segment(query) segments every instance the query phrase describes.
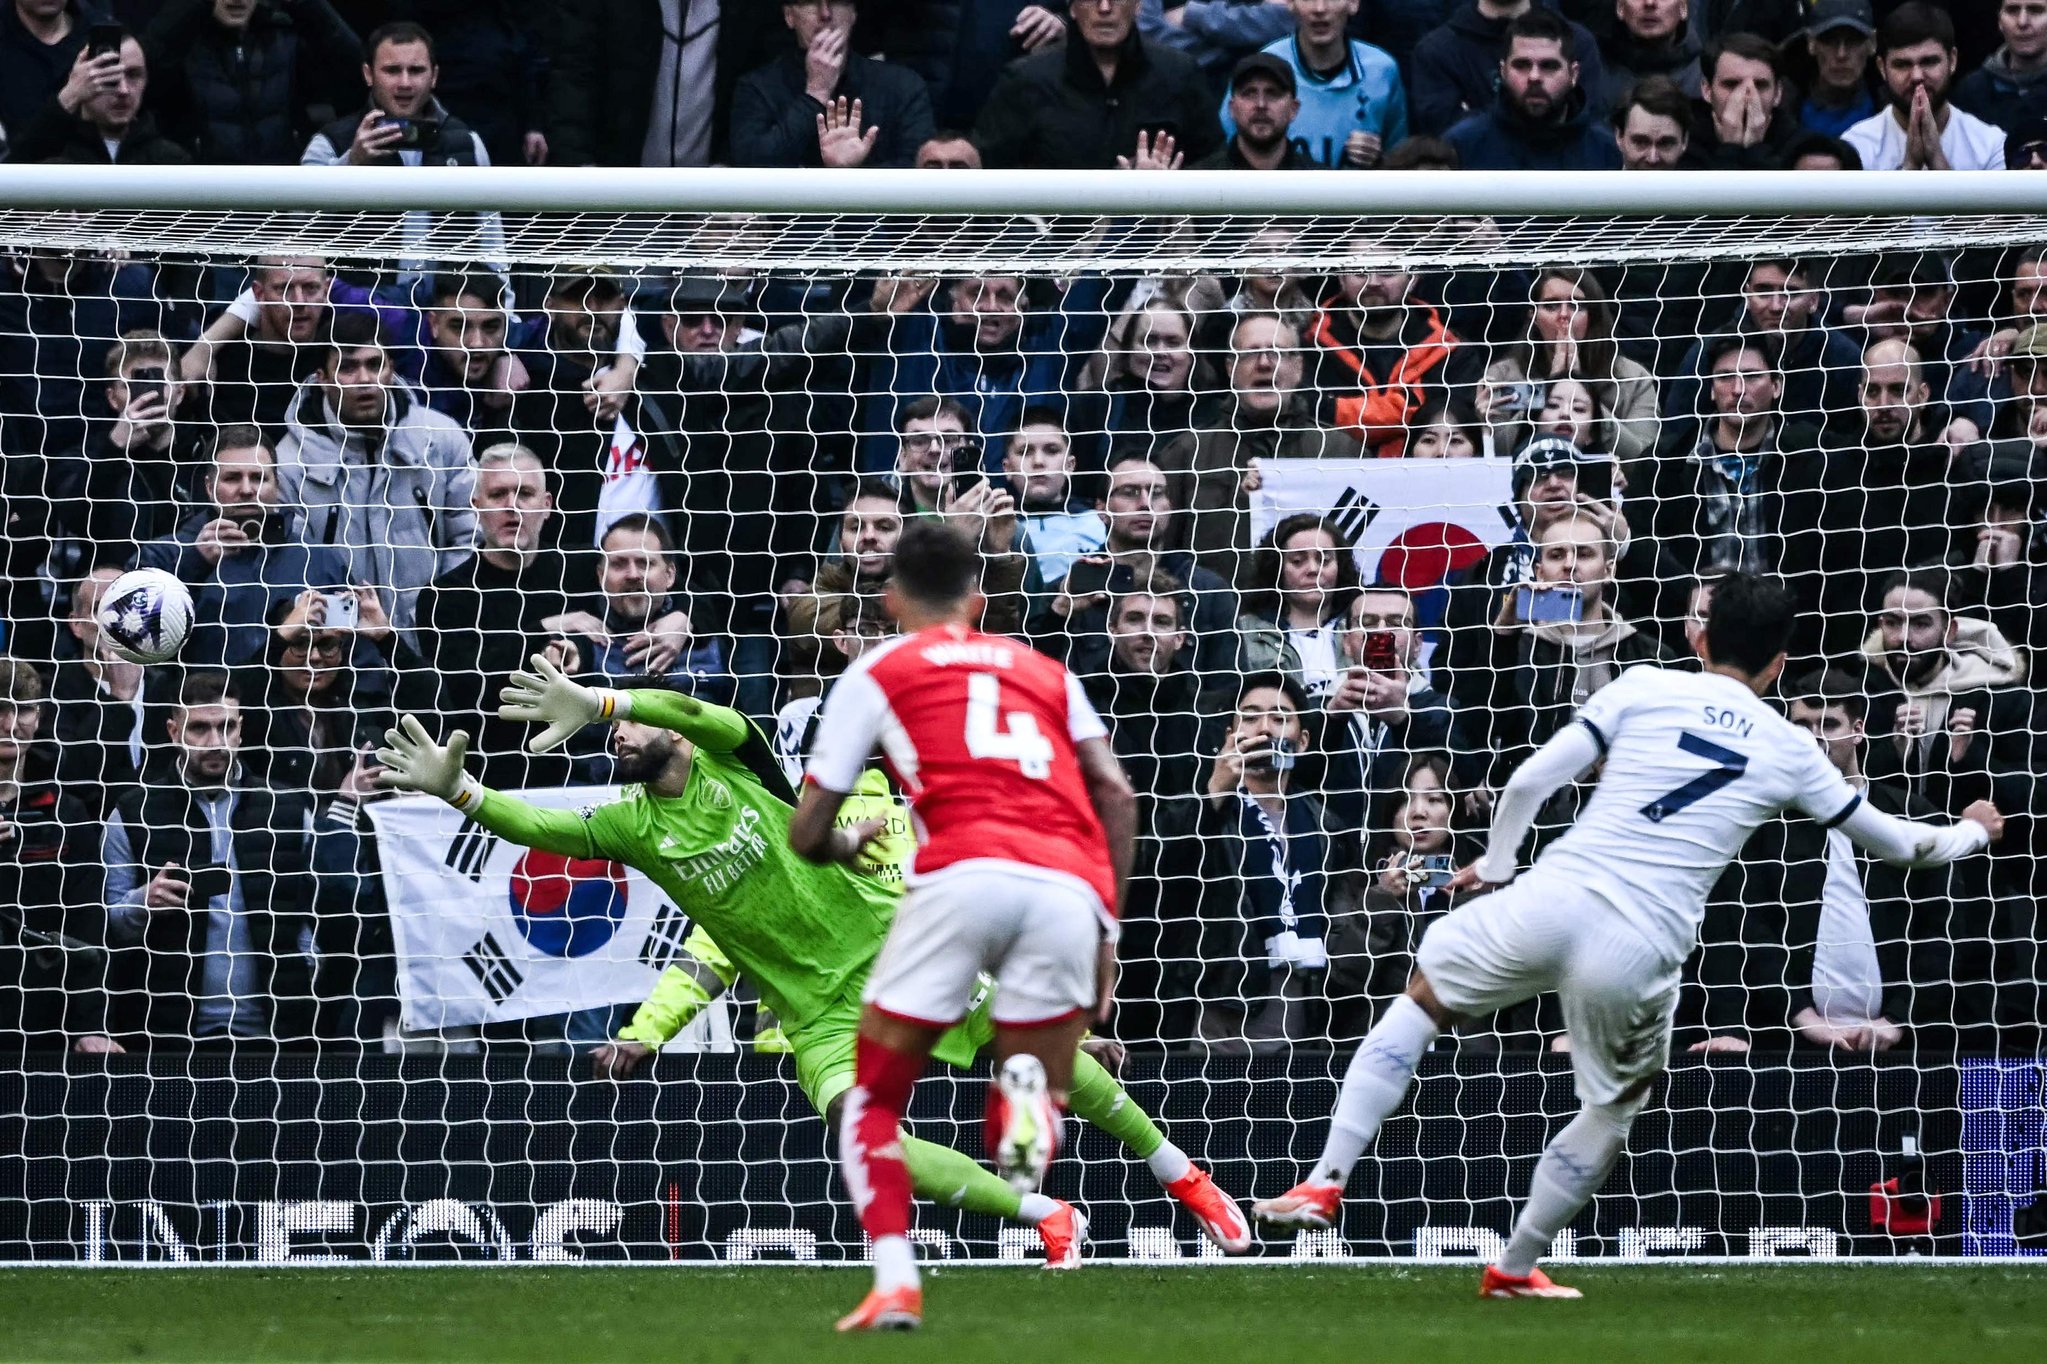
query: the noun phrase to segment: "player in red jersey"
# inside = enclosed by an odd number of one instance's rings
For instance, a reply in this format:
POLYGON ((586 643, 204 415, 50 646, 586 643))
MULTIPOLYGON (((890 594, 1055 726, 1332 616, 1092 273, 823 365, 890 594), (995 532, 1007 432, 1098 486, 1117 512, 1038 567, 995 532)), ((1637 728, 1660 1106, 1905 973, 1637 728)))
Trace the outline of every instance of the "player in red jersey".
POLYGON ((855 861, 882 828, 879 819, 836 830, 834 817, 877 746, 910 802, 919 840, 906 898, 871 974, 840 1136, 843 1173, 873 1247, 876 1287, 840 1330, 912 1327, 921 1321, 921 1289, 908 1233, 912 1191, 896 1135, 929 1052, 941 1034, 964 1016, 981 973, 994 976, 998 1081, 991 1089, 987 1132, 995 1164, 1020 1188, 1036 1190, 1056 1146, 1076 1046, 1093 1018, 1107 1016, 1113 981, 1115 916, 1131 866, 1136 806, 1101 722, 1073 677, 1057 662, 1013 640, 970 629, 981 609, 979 553, 956 531, 924 520, 903 531, 885 599, 904 636, 861 657, 835 685, 823 711, 789 843, 800 855, 819 861, 855 861))

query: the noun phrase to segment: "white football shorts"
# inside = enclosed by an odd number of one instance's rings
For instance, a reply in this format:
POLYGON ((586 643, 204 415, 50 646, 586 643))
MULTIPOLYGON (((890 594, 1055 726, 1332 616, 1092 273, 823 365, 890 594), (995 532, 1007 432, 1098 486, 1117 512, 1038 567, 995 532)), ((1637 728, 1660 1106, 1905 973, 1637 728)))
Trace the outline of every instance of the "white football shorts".
POLYGON ((1455 1014, 1480 1017, 1552 990, 1560 997, 1579 1099, 1586 1104, 1611 1104, 1635 1085, 1660 1073, 1666 1067, 1682 969, 1649 943, 1602 897, 1562 880, 1531 872, 1505 887, 1456 909, 1427 930, 1415 960, 1442 1004, 1455 1014))
POLYGON ((998 1025, 1025 1027, 1053 1023, 1095 1006, 1098 948, 1111 926, 1095 892, 1076 878, 997 859, 977 859, 954 864, 911 884, 863 993, 863 999, 891 1016, 948 1027, 966 1014, 983 971, 996 981, 992 1017, 998 1025))

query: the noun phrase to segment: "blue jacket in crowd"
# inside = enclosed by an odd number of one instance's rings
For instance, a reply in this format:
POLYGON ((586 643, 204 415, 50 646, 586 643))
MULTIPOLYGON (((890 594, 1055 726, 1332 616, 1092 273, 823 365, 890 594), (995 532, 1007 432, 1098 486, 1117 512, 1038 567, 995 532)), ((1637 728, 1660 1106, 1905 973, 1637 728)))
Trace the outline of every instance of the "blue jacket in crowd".
MULTIPOLYGON (((1300 154, 1321 166, 1335 168, 1342 164, 1345 141, 1353 131, 1377 132, 1386 151, 1408 136, 1407 97, 1396 61, 1386 52, 1360 40, 1349 41, 1349 59, 1342 69, 1325 78, 1304 65, 1295 36, 1291 35, 1266 46, 1263 50, 1287 62, 1294 71, 1300 110, 1289 129, 1289 140, 1300 154)), ((1236 129, 1228 112, 1228 96, 1224 97, 1221 119, 1226 136, 1233 137, 1236 129)))
POLYGON ((1568 110, 1561 119, 1530 120, 1510 105, 1503 90, 1491 109, 1466 117, 1444 135, 1457 150, 1463 170, 1621 170, 1623 161, 1611 131, 1592 116, 1582 89, 1572 94, 1568 110))
MULTIPOLYGON (((1463 117, 1486 110, 1497 86, 1499 66, 1504 53, 1508 20, 1487 18, 1479 13, 1477 0, 1466 0, 1444 25, 1426 36, 1416 47, 1411 60, 1413 98, 1409 112, 1413 133, 1439 136, 1463 117)), ((1598 43, 1583 25, 1572 21, 1576 61, 1580 68, 1579 87, 1600 98, 1607 85, 1598 43)), ((1606 112, 1597 103, 1589 111, 1595 119, 1606 112)))

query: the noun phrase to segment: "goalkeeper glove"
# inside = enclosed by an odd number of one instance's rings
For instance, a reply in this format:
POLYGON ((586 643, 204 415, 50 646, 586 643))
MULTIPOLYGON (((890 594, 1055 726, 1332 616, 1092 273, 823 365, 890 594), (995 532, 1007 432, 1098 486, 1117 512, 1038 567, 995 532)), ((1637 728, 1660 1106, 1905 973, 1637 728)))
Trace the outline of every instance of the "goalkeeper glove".
POLYGON ((529 660, 534 671, 515 671, 501 692, 500 718, 508 721, 544 723, 549 727, 528 742, 528 751, 537 754, 553 750, 590 723, 627 718, 631 706, 627 692, 586 687, 571 680, 546 656, 538 653, 529 660))
POLYGON ((445 745, 437 744, 415 716, 407 715, 385 733, 385 746, 375 755, 383 770, 378 779, 380 785, 397 790, 418 792, 438 797, 463 811, 471 810, 484 791, 480 783, 465 773, 464 766, 469 739, 465 731, 453 731, 445 745))

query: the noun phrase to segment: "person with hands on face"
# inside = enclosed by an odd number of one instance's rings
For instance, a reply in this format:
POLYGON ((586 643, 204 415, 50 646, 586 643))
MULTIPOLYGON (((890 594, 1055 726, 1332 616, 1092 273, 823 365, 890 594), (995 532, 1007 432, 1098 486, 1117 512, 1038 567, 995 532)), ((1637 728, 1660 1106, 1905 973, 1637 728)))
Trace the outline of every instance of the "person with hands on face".
POLYGON ((861 6, 853 0, 781 0, 781 18, 794 37, 794 47, 780 58, 741 77, 733 95, 731 121, 732 161, 734 165, 846 168, 864 165, 903 167, 911 165, 917 150, 936 130, 929 91, 923 78, 907 66, 869 59, 850 48, 861 6))
POLYGON ((1781 54, 1775 46, 1752 33, 1725 33, 1709 45, 1703 58, 1705 117, 1696 119, 1688 147, 1679 165, 1687 169, 1777 169, 1782 167, 1786 150, 1797 132, 1796 122, 1782 110, 1786 86, 1781 54))
POLYGON ((1910 0, 1884 17, 1877 30, 1878 62, 1890 106, 1849 127, 1840 136, 1859 153, 1867 170, 2003 170, 2005 131, 1949 103, 1958 65, 1953 21, 1944 7, 1918 0, 1910 0))

